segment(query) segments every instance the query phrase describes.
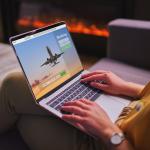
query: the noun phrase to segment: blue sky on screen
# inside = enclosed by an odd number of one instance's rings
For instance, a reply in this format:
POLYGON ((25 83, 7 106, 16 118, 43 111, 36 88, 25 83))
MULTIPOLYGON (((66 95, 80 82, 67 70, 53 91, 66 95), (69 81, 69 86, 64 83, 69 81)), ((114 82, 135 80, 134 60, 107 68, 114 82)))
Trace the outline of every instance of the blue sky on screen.
POLYGON ((53 54, 56 53, 60 53, 59 47, 58 46, 56 42, 56 40, 53 34, 55 33, 49 33, 42 36, 26 41, 26 42, 15 45, 16 50, 19 57, 27 75, 29 76, 31 81, 41 78, 44 75, 50 72, 51 71, 47 68, 49 67, 50 68, 48 65, 43 67, 40 67, 46 60, 49 56, 47 52, 46 46, 47 46, 51 49, 53 54))

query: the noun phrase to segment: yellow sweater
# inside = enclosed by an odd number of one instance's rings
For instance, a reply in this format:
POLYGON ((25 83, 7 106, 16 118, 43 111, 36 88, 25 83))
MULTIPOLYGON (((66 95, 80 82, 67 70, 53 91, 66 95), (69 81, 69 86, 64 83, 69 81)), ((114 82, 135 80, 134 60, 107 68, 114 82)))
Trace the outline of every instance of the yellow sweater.
POLYGON ((124 108, 123 112, 122 113, 116 123, 124 132, 127 138, 131 143, 133 146, 135 150, 150 150, 150 83, 148 83, 143 90, 140 95, 140 100, 135 101, 131 102, 131 103, 128 107, 124 108))

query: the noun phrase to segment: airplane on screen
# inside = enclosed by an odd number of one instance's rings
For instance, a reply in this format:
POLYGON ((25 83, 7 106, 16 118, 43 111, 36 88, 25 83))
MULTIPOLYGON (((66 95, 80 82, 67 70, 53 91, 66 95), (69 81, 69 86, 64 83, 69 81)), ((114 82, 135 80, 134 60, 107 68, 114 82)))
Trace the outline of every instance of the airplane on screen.
POLYGON ((62 54, 65 54, 63 53, 58 54, 56 53, 53 55, 49 47, 47 46, 46 48, 48 53, 50 57, 48 58, 47 59, 41 66, 41 67, 45 65, 52 64, 54 65, 52 67, 59 63, 58 61, 57 63, 57 59, 60 57, 61 57, 62 54))

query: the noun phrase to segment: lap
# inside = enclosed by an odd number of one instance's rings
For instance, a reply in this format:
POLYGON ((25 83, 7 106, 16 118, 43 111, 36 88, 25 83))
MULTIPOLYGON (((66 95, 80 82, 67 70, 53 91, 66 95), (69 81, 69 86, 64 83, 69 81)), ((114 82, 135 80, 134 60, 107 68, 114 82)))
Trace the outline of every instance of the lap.
MULTIPOLYGON (((36 106, 35 100, 29 88, 26 80, 24 76, 21 72, 16 72, 9 74, 4 80, 2 85, 0 93, 1 97, 0 96, 0 101, 7 101, 7 104, 9 104, 9 107, 13 107, 13 109, 9 108, 9 109, 15 111, 11 113, 22 114, 29 114, 42 115, 46 115, 48 114, 47 111, 46 111, 37 105, 36 106)), ((7 109, 7 106, 3 106, 6 107, 7 109)))
POLYGON ((98 141, 96 141, 91 137, 82 132, 58 118, 53 117, 49 116, 40 116, 32 115, 34 116, 25 115, 27 116, 22 116, 18 123, 18 128, 25 141, 29 146, 31 149, 40 150, 51 150, 49 149, 56 150, 71 150, 69 149, 76 150, 101 150, 101 143, 98 141))
MULTIPOLYGON (((41 108, 35 104, 34 100, 27 85, 27 83, 22 73, 15 73, 11 74, 4 80, 1 92, 1 101, 8 101, 8 107, 13 108, 8 110, 13 110, 12 114, 16 114, 19 116, 17 124, 19 130, 26 143, 28 144, 31 149, 40 150, 51 150, 49 149, 56 150, 71 150, 69 149, 76 150, 100 150, 101 148, 101 144, 72 126, 55 117, 50 115, 45 111, 41 108), (8 96, 3 96, 6 95, 8 96)), ((12 123, 11 118, 12 118, 10 115, 10 120, 12 123)))

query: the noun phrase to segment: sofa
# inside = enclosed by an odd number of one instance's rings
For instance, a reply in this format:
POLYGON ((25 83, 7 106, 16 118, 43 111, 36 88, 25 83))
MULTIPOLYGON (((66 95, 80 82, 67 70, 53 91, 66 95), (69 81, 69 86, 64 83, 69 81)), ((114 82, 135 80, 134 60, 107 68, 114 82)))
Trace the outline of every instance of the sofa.
MULTIPOLYGON (((131 20, 123 19, 117 19, 112 21, 108 24, 108 28, 110 35, 108 39, 107 48, 107 56, 101 59, 89 69, 90 71, 99 69, 112 71, 124 79, 129 81, 134 82, 141 84, 146 84, 150 79, 150 22, 146 21, 131 20)), ((21 70, 10 46, 5 44, 0 44, 0 84, 7 73, 15 71, 21 71, 21 70)), ((0 135, 0 149, 5 150, 15 149, 16 150, 29 150, 29 149, 22 139, 22 138, 15 126, 14 128, 4 134, 0 135)))

